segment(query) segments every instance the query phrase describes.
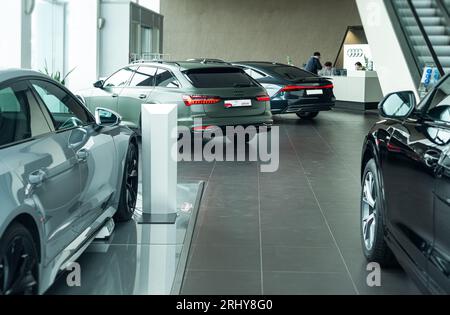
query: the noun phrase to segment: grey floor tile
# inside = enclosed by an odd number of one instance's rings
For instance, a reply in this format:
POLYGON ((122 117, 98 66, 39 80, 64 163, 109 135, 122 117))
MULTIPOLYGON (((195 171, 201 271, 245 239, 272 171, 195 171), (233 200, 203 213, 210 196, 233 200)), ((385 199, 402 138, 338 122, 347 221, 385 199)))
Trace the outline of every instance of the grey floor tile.
POLYGON ((264 246, 262 250, 263 262, 263 271, 286 271, 309 272, 335 272, 342 273, 346 271, 345 267, 339 254, 336 248, 310 248, 271 246, 264 246))
POLYGON ((347 273, 306 273, 284 272, 264 272, 264 293, 271 295, 324 295, 352 295, 357 293, 347 273))
POLYGON ((193 250, 193 255, 188 265, 188 270, 201 270, 205 271, 210 270, 229 270, 252 271, 260 271, 260 254, 259 243, 252 246, 231 246, 199 245, 194 245, 190 248, 193 250))
POLYGON ((181 293, 185 295, 261 295, 261 277, 260 272, 221 271, 188 271, 184 280, 182 292, 181 293))

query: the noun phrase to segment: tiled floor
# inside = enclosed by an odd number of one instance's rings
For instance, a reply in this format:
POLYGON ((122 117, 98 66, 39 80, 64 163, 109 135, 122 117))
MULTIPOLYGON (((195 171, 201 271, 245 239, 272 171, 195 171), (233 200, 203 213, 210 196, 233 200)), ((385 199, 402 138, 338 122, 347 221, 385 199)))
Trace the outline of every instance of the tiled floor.
POLYGON ((401 269, 381 270, 381 287, 367 287, 366 278, 369 273, 366 269, 367 264, 361 253, 359 235, 360 154, 364 135, 377 118, 376 114, 365 114, 335 111, 320 114, 317 119, 311 122, 300 120, 294 115, 276 117, 276 124, 280 125, 280 167, 276 173, 260 173, 259 162, 183 162, 179 168, 179 179, 202 179, 208 181, 200 211, 182 290, 184 294, 418 294, 418 290, 401 269))

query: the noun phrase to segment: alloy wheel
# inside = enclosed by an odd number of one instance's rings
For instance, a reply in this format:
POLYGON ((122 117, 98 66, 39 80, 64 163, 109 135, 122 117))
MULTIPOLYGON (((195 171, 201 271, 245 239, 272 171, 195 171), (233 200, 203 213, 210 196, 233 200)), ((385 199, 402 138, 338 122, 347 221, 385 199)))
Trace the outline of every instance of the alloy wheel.
POLYGON ((0 259, 0 295, 37 294, 37 288, 36 273, 37 267, 37 261, 35 256, 34 245, 31 240, 17 235, 7 246, 6 249, 0 259))
POLYGON ((136 149, 134 145, 130 146, 130 150, 128 159, 127 163, 126 174, 126 202, 129 213, 133 213, 135 209, 137 201, 138 185, 138 154, 136 149))
POLYGON ((361 218, 362 222, 362 235, 366 249, 371 250, 374 244, 375 240, 376 229, 377 219, 377 195, 378 193, 374 175, 370 170, 365 175, 363 188, 362 207, 362 214, 361 218))

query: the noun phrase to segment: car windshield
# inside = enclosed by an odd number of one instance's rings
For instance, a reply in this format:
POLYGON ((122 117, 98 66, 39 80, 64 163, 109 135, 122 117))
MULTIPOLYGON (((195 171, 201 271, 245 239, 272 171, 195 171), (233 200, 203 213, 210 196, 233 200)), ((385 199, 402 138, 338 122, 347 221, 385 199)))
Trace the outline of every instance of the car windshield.
POLYGON ((315 75, 309 72, 296 67, 290 66, 277 66, 272 68, 272 71, 281 76, 285 79, 290 80, 294 80, 306 78, 314 77, 315 75))
POLYGON ((254 87, 259 85, 241 69, 233 68, 205 68, 203 69, 196 69, 188 70, 184 72, 193 85, 197 88, 221 88, 244 87, 254 87))

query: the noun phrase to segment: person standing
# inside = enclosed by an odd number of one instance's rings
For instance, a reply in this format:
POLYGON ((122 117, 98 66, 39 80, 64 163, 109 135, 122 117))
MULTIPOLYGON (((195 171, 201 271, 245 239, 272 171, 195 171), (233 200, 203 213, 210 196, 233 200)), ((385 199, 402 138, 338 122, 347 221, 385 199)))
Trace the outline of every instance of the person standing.
POLYGON ((308 61, 306 65, 305 70, 317 75, 318 75, 319 70, 322 70, 322 65, 320 61, 321 56, 320 52, 315 52, 311 58, 308 61))
POLYGON ((333 66, 332 62, 328 61, 324 63, 324 67, 320 72, 319 70, 319 75, 322 76, 332 76, 333 74, 333 66))

